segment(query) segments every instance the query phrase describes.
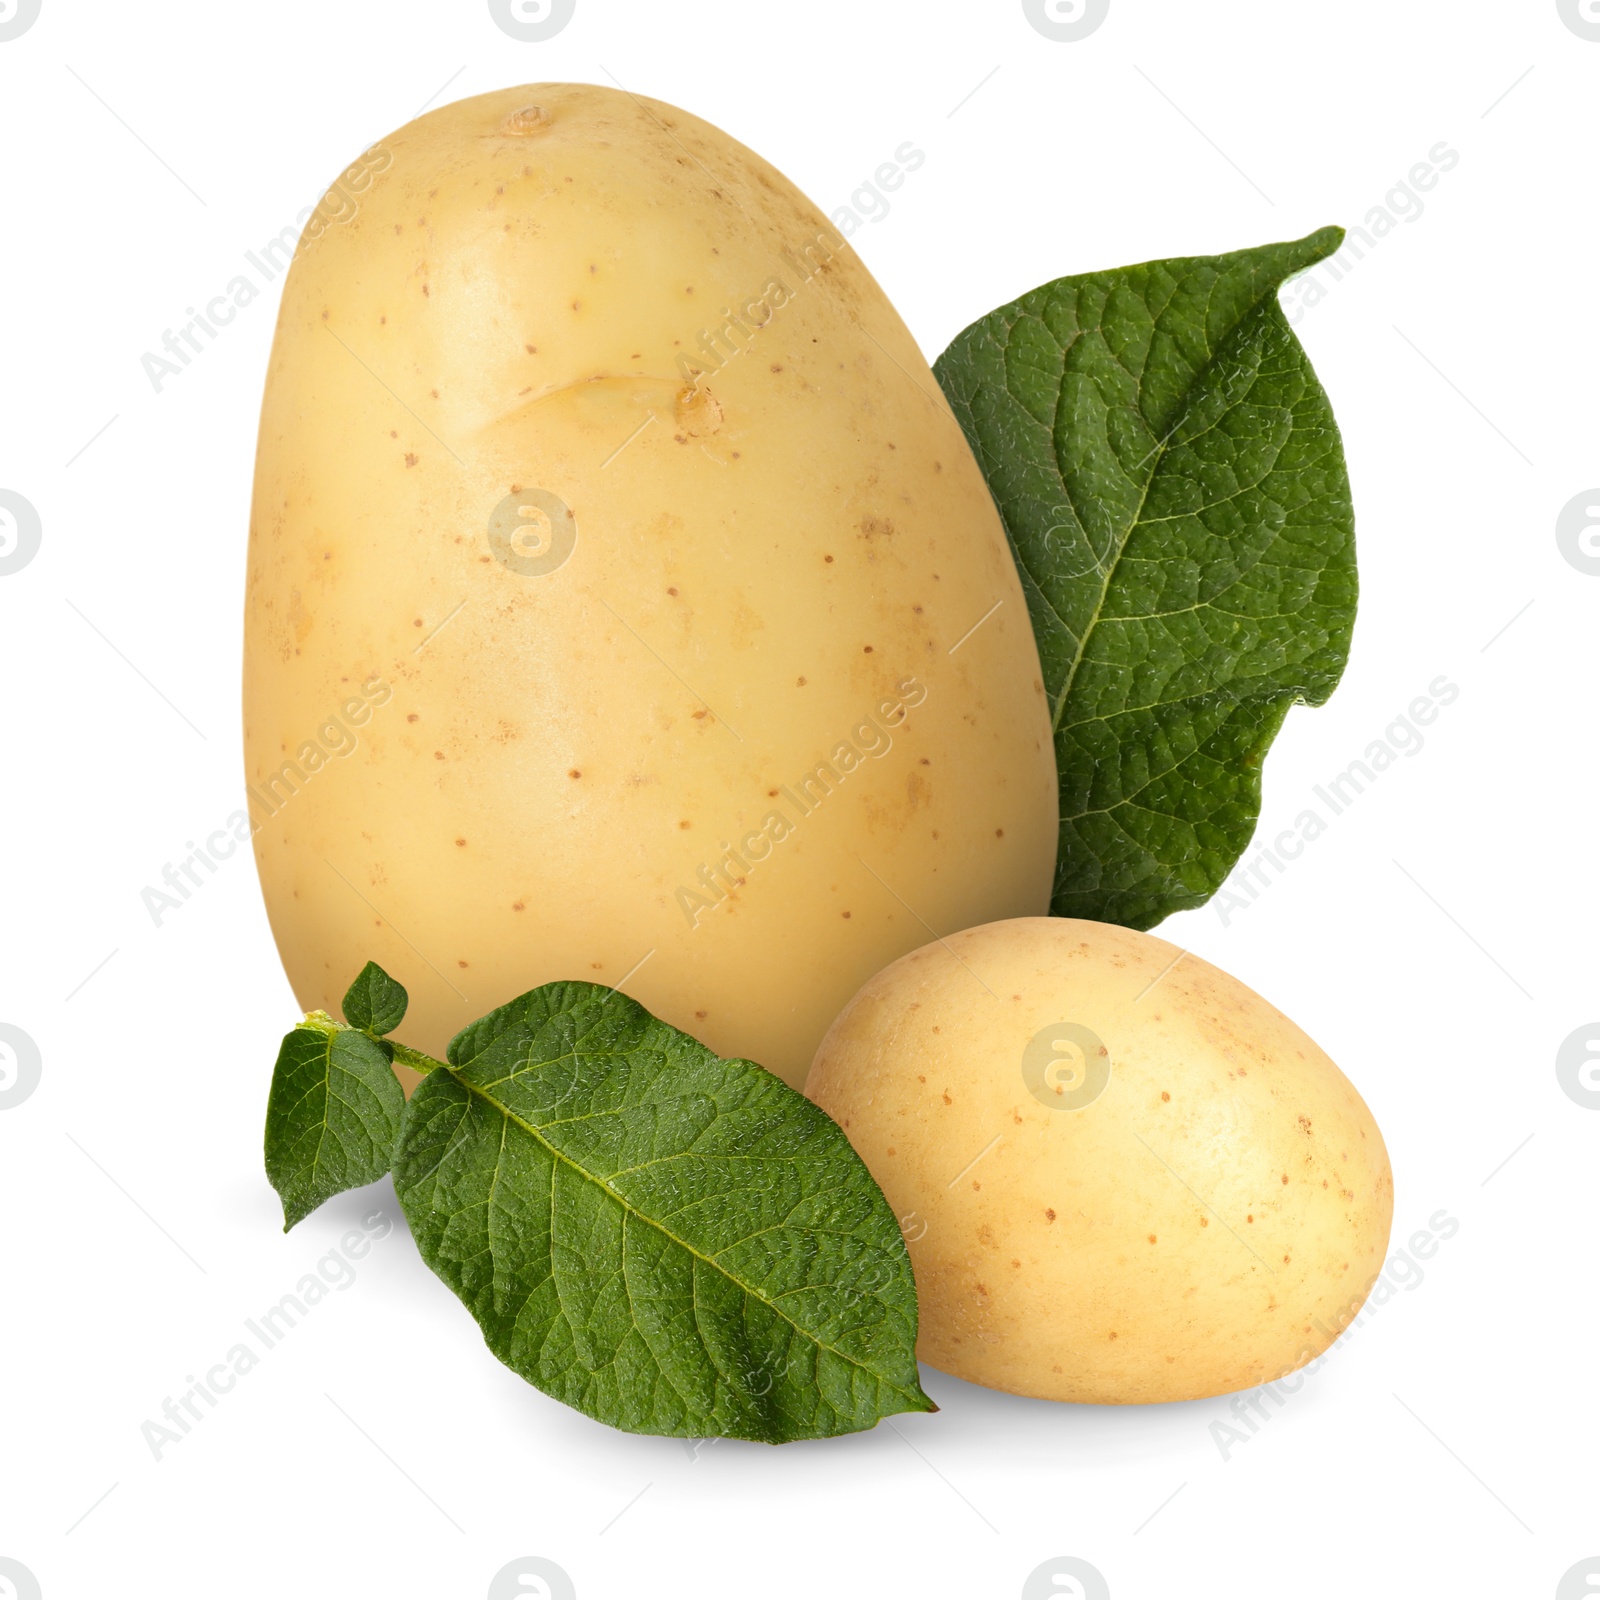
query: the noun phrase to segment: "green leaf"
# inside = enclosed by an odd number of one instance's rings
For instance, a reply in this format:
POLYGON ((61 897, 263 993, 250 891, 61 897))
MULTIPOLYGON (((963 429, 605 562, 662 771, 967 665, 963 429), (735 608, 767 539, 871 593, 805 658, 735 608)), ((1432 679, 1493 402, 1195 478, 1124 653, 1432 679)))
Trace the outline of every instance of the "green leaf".
POLYGON ((265 1139, 266 1171, 283 1204, 286 1231, 335 1194, 375 1181, 387 1172, 406 1103, 383 1044, 358 1030, 341 1026, 323 1013, 313 1013, 283 1039, 269 1092, 265 1139))
POLYGON ((1341 443, 1328 400, 1276 299, 1280 284, 1338 249, 1343 230, 1328 227, 1303 240, 1213 257, 1176 259, 1054 281, 981 319, 959 335, 934 368, 990 484, 1015 554, 1034 625, 1052 714, 1060 787, 1060 838, 1052 912, 1144 928, 1210 897, 1248 844, 1259 816, 1261 762, 1291 703, 1326 701, 1346 663, 1357 597, 1352 504, 1341 443))
POLYGON ((374 962, 368 961, 349 988, 343 999, 343 1013, 347 1023, 375 1037, 390 1033, 403 1020, 408 1004, 407 991, 374 962))
POLYGON ((576 981, 537 988, 473 1024, 451 1041, 448 1068, 427 1076, 410 1101, 394 1163, 395 1187, 422 1255, 471 1310, 495 1356, 545 1392, 621 1430, 688 1437, 729 1436, 774 1442, 861 1430, 894 1413, 935 1409, 920 1388, 915 1360, 917 1299, 904 1241, 888 1204, 840 1129, 817 1107, 753 1062, 723 1059, 618 993, 576 981))

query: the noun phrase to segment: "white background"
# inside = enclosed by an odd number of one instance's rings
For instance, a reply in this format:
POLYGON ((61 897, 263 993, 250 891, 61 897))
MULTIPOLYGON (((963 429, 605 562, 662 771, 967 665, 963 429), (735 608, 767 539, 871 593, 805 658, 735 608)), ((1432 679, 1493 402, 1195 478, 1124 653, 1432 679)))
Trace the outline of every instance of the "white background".
MULTIPOLYGON (((1593 826, 1599 578, 1562 558, 1557 513, 1600 477, 1594 395, 1595 125, 1600 53, 1545 0, 1452 3, 1112 0, 1106 23, 1079 43, 1047 41, 1012 0, 974 6, 587 0, 553 41, 516 43, 479 3, 284 1, 269 8, 47 0, 34 27, 0 46, 0 487, 28 497, 44 530, 38 557, 0 580, 4 860, 0 864, 0 1020, 37 1042, 40 1085, 0 1117, 0 1555, 28 1568, 43 1596, 480 1596, 513 1557, 557 1561, 581 1597, 1019 1595, 1040 1563, 1066 1554, 1094 1564, 1114 1597, 1551 1596, 1572 1564, 1600 1553, 1594 1472, 1598 1111, 1562 1092, 1554 1065, 1562 1039, 1600 1015, 1590 908, 1600 894, 1593 826), (158 395, 140 362, 365 147, 436 101, 549 78, 615 83, 689 107, 763 153, 831 211, 907 139, 928 158, 854 242, 932 358, 971 319, 1050 277, 1166 255, 1215 252, 1361 220, 1442 140, 1460 161, 1298 324, 1343 424, 1358 512, 1363 599, 1349 674, 1327 709, 1294 711, 1267 766, 1263 836, 1279 833, 1440 674, 1460 688, 1455 704, 1247 910, 1192 912, 1160 930, 1264 992, 1322 1043, 1361 1089, 1386 1135, 1396 1174, 1395 1248, 1444 1209, 1456 1234, 1252 1436, 1220 1400, 1135 1409, 1050 1406, 925 1376, 942 1409, 847 1439, 780 1449, 625 1437, 551 1402, 494 1362, 460 1306, 420 1262, 387 1185, 333 1202, 287 1237, 260 1166, 261 1118, 276 1040, 296 1016, 244 851, 158 929, 139 892, 242 804, 237 671, 255 423, 277 301, 265 294, 158 395), (398 1224, 326 1301, 159 1462, 139 1430, 376 1205, 398 1224), (1224 1457, 1213 1422, 1245 1433, 1224 1457)), ((1041 1576, 1028 1594, 1081 1592, 1041 1576)))

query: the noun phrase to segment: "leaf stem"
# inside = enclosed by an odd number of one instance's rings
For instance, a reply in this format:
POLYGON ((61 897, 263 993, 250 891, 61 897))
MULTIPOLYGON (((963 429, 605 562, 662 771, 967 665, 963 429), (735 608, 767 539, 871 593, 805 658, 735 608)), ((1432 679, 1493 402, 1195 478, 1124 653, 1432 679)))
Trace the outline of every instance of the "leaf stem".
MULTIPOLYGON (((367 1032, 367 1036, 392 1053, 391 1059, 417 1072, 425 1075, 446 1066, 443 1062, 396 1040, 367 1032)), ((307 1012, 301 1025, 331 1036, 342 1031, 366 1031, 352 1028, 319 1008, 307 1012)))
POLYGON ((393 1058, 395 1062, 408 1067, 417 1072, 425 1074, 444 1068, 445 1063, 394 1040, 387 1040, 393 1050, 393 1058))

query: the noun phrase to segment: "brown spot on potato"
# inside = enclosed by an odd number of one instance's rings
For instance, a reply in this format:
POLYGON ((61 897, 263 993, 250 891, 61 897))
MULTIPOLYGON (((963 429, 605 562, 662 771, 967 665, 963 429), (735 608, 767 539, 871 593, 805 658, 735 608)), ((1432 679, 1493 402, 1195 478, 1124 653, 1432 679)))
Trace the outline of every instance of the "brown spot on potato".
POLYGON ((414 712, 407 714, 407 719, 408 723, 416 723, 419 719, 419 714, 414 712))
POLYGON ((1163 1090, 1160 1097, 1163 1102, 1170 1102, 1171 1097, 1170 1093, 1163 1090))
POLYGON ((683 438, 700 438, 717 432, 723 424, 723 411, 720 403, 709 389, 688 387, 679 391, 674 401, 674 418, 683 438))
POLYGON ((581 770, 576 768, 568 770, 568 775, 570 779, 580 779, 582 775, 581 770))
POLYGON ((1053 1223, 1056 1219, 1056 1213, 1054 1209, 1046 1208, 1045 1215, 1048 1222, 1053 1223))
POLYGON ((520 901, 513 903, 511 909, 516 912, 522 912, 525 908, 525 902, 520 901))
POLYGON ((407 452, 404 458, 405 467, 409 468, 413 467, 418 463, 418 458, 415 453, 407 452))
POLYGON ((457 838, 455 841, 456 846, 461 847, 465 847, 467 843, 466 838, 457 838))
POLYGON ((686 819, 681 819, 678 825, 680 830, 689 830, 692 825, 690 821, 686 819))

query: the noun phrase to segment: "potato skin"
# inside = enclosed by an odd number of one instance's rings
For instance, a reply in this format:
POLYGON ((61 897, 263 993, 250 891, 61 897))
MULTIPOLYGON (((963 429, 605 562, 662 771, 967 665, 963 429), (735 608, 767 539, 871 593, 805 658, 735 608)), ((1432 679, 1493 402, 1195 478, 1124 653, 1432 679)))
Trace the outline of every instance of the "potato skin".
POLYGON ((1098 1404, 1183 1400, 1232 1392, 1280 1377, 1315 1357, 1356 1314, 1382 1267, 1392 1218, 1393 1182, 1384 1141, 1365 1103, 1332 1061, 1291 1021, 1230 975, 1150 934, 1075 919, 1024 918, 971 929, 903 957, 862 987, 822 1041, 805 1092, 841 1124, 903 1221, 919 1289, 919 1358, 957 1377, 1017 1394, 1098 1404), (1106 1055, 1085 1034, 1054 1076, 1030 1056, 1035 1093, 1024 1079, 1024 1052, 1065 1022, 1090 1030, 1106 1055), (1077 1050, 1103 1061, 1097 1095, 1077 1050))
POLYGON ((1054 761, 1038 659, 1018 578, 985 482, 913 339, 852 250, 817 247, 827 219, 777 171, 715 128, 669 106, 604 88, 527 86, 448 105, 399 130, 351 168, 304 236, 286 283, 262 414, 249 552, 244 703, 257 862, 275 937, 300 1004, 330 1009, 369 956, 402 977, 413 999, 400 1036, 437 1055, 460 1027, 521 991, 556 978, 611 982, 725 1055, 746 1055, 799 1084, 828 1022, 866 977, 938 930, 1046 908, 1056 844, 1054 761), (497 507, 539 488, 575 514, 576 546, 555 570, 529 575, 497 558, 488 531, 497 507), (329 753, 329 725, 354 700, 353 753, 329 753))

